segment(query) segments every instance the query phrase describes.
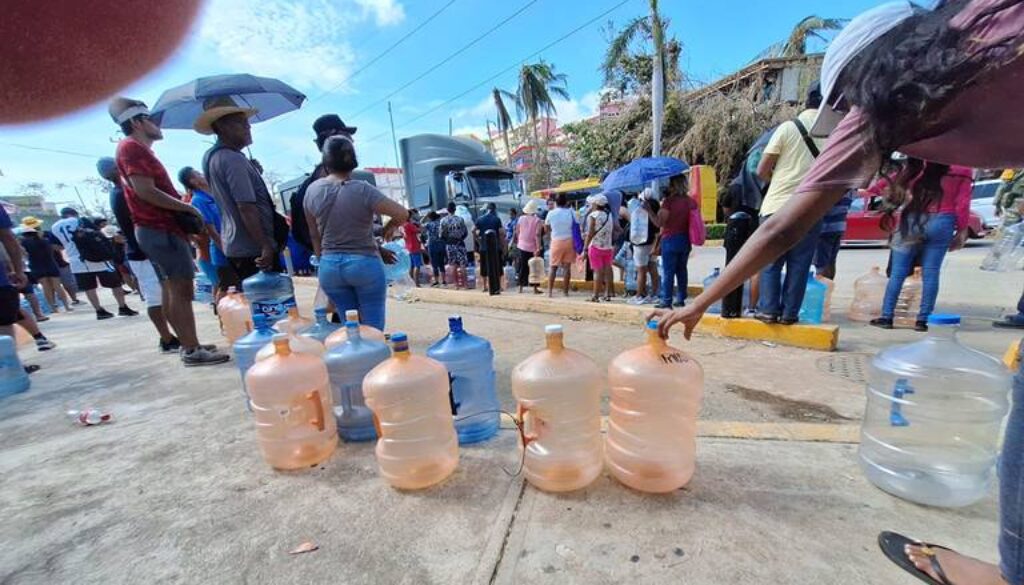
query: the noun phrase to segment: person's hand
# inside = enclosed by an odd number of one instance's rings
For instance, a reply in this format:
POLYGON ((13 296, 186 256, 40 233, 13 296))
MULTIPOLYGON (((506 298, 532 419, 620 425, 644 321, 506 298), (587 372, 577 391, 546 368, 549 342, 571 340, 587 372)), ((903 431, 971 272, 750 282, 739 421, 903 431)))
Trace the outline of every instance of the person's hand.
POLYGON ((968 238, 968 229, 962 229, 955 234, 953 239, 950 244, 949 249, 951 251, 956 251, 962 249, 965 245, 968 238))
POLYGON ((16 271, 9 274, 9 279, 13 287, 17 289, 23 288, 27 286, 28 280, 26 274, 22 271, 16 271))
POLYGON ((538 257, 542 257, 542 252, 539 250, 533 254, 535 255, 533 256, 538 257))
POLYGON ((695 303, 674 310, 666 309, 656 309, 646 317, 647 322, 655 318, 658 322, 658 333, 663 339, 667 339, 671 328, 675 325, 679 323, 683 324, 684 328, 683 334, 685 339, 689 340, 695 327, 699 322, 706 309, 701 308, 695 303))
POLYGON ((277 254, 276 250, 273 246, 267 245, 262 246, 261 254, 255 261, 258 267, 264 270, 271 270, 275 263, 274 261, 277 254))
POLYGON ((384 263, 389 265, 396 264, 398 260, 397 254, 391 250, 387 248, 381 247, 379 250, 380 255, 384 263))

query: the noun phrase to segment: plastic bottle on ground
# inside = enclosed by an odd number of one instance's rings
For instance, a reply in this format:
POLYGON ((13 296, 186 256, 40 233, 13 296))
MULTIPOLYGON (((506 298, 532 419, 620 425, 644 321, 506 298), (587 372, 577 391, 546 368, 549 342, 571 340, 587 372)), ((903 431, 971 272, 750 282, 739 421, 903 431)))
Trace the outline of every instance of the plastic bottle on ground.
POLYGON ((862 428, 859 455, 862 470, 871 482, 883 490, 904 499, 931 506, 955 507, 968 505, 988 495, 997 458, 1001 424, 1009 409, 1010 374, 997 359, 959 344, 956 336, 960 321, 959 316, 934 314, 929 319, 929 332, 923 340, 911 344, 894 346, 880 352, 872 361, 868 376, 867 402, 862 428))
POLYGON ((476 269, 475 265, 471 264, 466 267, 466 288, 472 290, 477 288, 477 276, 476 269))
POLYGON ((81 426, 93 426, 102 424, 112 422, 113 418, 111 414, 101 409, 95 408, 89 408, 82 410, 70 410, 66 413, 73 422, 81 426))
POLYGON ((381 474, 392 486, 402 489, 419 489, 428 487, 446 479, 457 467, 459 455, 457 436, 453 425, 448 397, 448 375, 443 365, 432 359, 410 353, 405 333, 396 333, 392 335, 393 356, 376 367, 366 376, 363 385, 364 397, 378 425, 379 439, 375 449, 381 474))
POLYGON ((504 289, 510 291, 515 290, 518 285, 518 279, 516 269, 510 264, 504 266, 503 272, 504 282, 504 289))
POLYGON ((824 305, 822 317, 822 322, 827 322, 831 321, 831 306, 832 295, 834 291, 834 281, 826 277, 819 274, 816 274, 814 278, 821 284, 826 287, 824 305))
POLYGON ((373 417, 364 399, 362 387, 366 375, 375 367, 391 356, 390 351, 385 342, 362 338, 358 321, 352 320, 345 323, 343 330, 346 336, 346 341, 335 345, 325 354, 324 358, 329 374, 336 423, 340 437, 346 441, 368 441, 377 438, 373 417))
POLYGON ((28 375, 18 357, 15 345, 15 341, 12 337, 4 335, 0 337, 0 398, 28 391, 31 384, 28 375))
POLYGON ((883 302, 888 281, 878 266, 873 266, 867 273, 857 278, 854 284, 854 297, 847 317, 852 321, 867 322, 881 316, 883 302))
MULTIPOLYGON (((290 349, 294 353, 301 353, 311 355, 322 358, 326 351, 325 346, 315 339, 291 333, 283 333, 288 337, 290 349)), ((264 345, 259 351, 256 356, 256 361, 258 362, 272 357, 276 351, 273 342, 264 345)))
POLYGON ((454 315, 449 318, 449 332, 445 337, 431 345, 427 351, 427 356, 443 364, 449 372, 449 398, 452 414, 456 418, 455 425, 460 444, 469 444, 489 439, 497 433, 500 423, 500 406, 495 387, 494 353, 489 341, 464 331, 462 316, 454 315))
POLYGON ((905 279, 895 307, 894 316, 894 324, 903 327, 909 327, 914 325, 917 319, 923 288, 922 267, 915 267, 912 275, 905 279))
POLYGON ((261 271, 243 281, 243 287, 246 297, 249 301, 253 315, 262 314, 268 317, 271 325, 286 317, 288 308, 296 306, 292 279, 283 273, 261 271))
POLYGON ((217 311, 221 326, 221 330, 229 344, 233 344, 239 338, 252 330, 252 314, 250 305, 243 294, 237 291, 236 287, 228 287, 228 293, 217 303, 217 311))
POLYGON ((805 288, 805 294, 798 314, 799 322, 806 324, 818 324, 822 323, 824 314, 827 291, 827 286, 817 280, 813 269, 810 270, 805 288))
MULTIPOLYGON (((360 324, 359 327, 361 338, 382 342, 386 342, 386 337, 383 332, 371 326, 364 324, 360 324)), ((328 350, 339 344, 344 343, 348 340, 348 336, 344 326, 327 337, 325 345, 328 350)), ((345 313, 345 321, 351 321, 360 322, 358 311, 349 309, 345 313)))
POLYGON ((444 267, 444 278, 447 285, 452 287, 456 286, 456 266, 449 264, 444 267))

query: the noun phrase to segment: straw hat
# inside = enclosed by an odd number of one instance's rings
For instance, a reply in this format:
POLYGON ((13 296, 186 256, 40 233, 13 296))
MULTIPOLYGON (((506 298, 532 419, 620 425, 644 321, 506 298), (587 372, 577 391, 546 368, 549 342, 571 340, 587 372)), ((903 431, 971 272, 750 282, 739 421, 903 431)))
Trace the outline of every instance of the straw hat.
POLYGON ((25 216, 21 221, 21 227, 29 229, 36 230, 43 224, 43 221, 33 216, 25 216))
POLYGON ((199 133, 205 135, 211 135, 215 133, 212 127, 213 122, 225 116, 240 113, 244 113, 248 117, 254 116, 258 110, 251 108, 244 108, 237 105, 231 97, 227 96, 206 99, 203 105, 204 112, 200 115, 194 123, 193 128, 199 133))
POLYGON ((539 205, 536 199, 531 199, 523 208, 523 213, 529 215, 533 215, 537 213, 539 205))

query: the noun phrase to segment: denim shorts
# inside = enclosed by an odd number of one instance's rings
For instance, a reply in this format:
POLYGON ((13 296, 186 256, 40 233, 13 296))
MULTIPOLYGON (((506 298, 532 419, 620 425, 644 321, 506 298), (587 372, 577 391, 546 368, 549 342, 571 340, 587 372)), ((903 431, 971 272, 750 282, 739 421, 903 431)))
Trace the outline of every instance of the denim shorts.
POLYGON ((152 263, 157 275, 161 281, 172 279, 193 279, 195 274, 191 253, 191 247, 184 238, 166 231, 136 225, 135 230, 139 246, 152 263))

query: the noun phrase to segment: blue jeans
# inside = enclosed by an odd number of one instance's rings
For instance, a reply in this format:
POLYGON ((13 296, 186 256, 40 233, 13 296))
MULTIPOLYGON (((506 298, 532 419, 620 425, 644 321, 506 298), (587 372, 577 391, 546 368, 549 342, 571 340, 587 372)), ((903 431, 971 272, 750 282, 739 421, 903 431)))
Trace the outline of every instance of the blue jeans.
POLYGON ((920 228, 915 228, 915 218, 909 217, 910 226, 908 236, 904 239, 897 233, 892 244, 892 270, 883 302, 882 317, 893 318, 897 301, 905 279, 911 273, 914 255, 920 255, 923 281, 922 296, 917 321, 926 321, 933 311, 939 290, 940 271, 942 263, 954 236, 955 224, 955 215, 947 213, 931 214, 920 228))
MULTIPOLYGON (((761 271, 759 288, 758 311, 763 314, 778 317, 787 320, 796 320, 805 294, 809 271, 817 246, 821 229, 820 221, 793 247, 761 271), (785 266, 786 276, 783 283, 782 272, 785 266)), ((762 226, 769 216, 761 217, 762 226)))
POLYGON ((1012 397, 1012 405, 1007 424, 998 470, 1000 495, 999 500, 1000 522, 999 540, 1000 568, 1002 574, 1008 583, 1016 585, 1024 582, 1024 358, 1020 368, 1014 378, 1012 397))
POLYGON ((197 260, 198 266, 203 273, 210 281, 215 290, 218 286, 219 282, 216 268, 211 260, 197 260))
POLYGON ((338 253, 327 253, 321 257, 318 275, 321 288, 334 303, 340 313, 353 309, 358 311, 361 322, 383 331, 385 326, 385 310, 387 291, 387 285, 383 262, 379 256, 372 256, 338 253))
POLYGON ((679 292, 676 296, 678 305, 683 305, 687 296, 687 288, 688 280, 687 263, 691 248, 687 234, 676 234, 662 239, 661 246, 661 254, 663 269, 661 276, 661 303, 670 304, 673 298, 673 284, 678 282, 679 292))

